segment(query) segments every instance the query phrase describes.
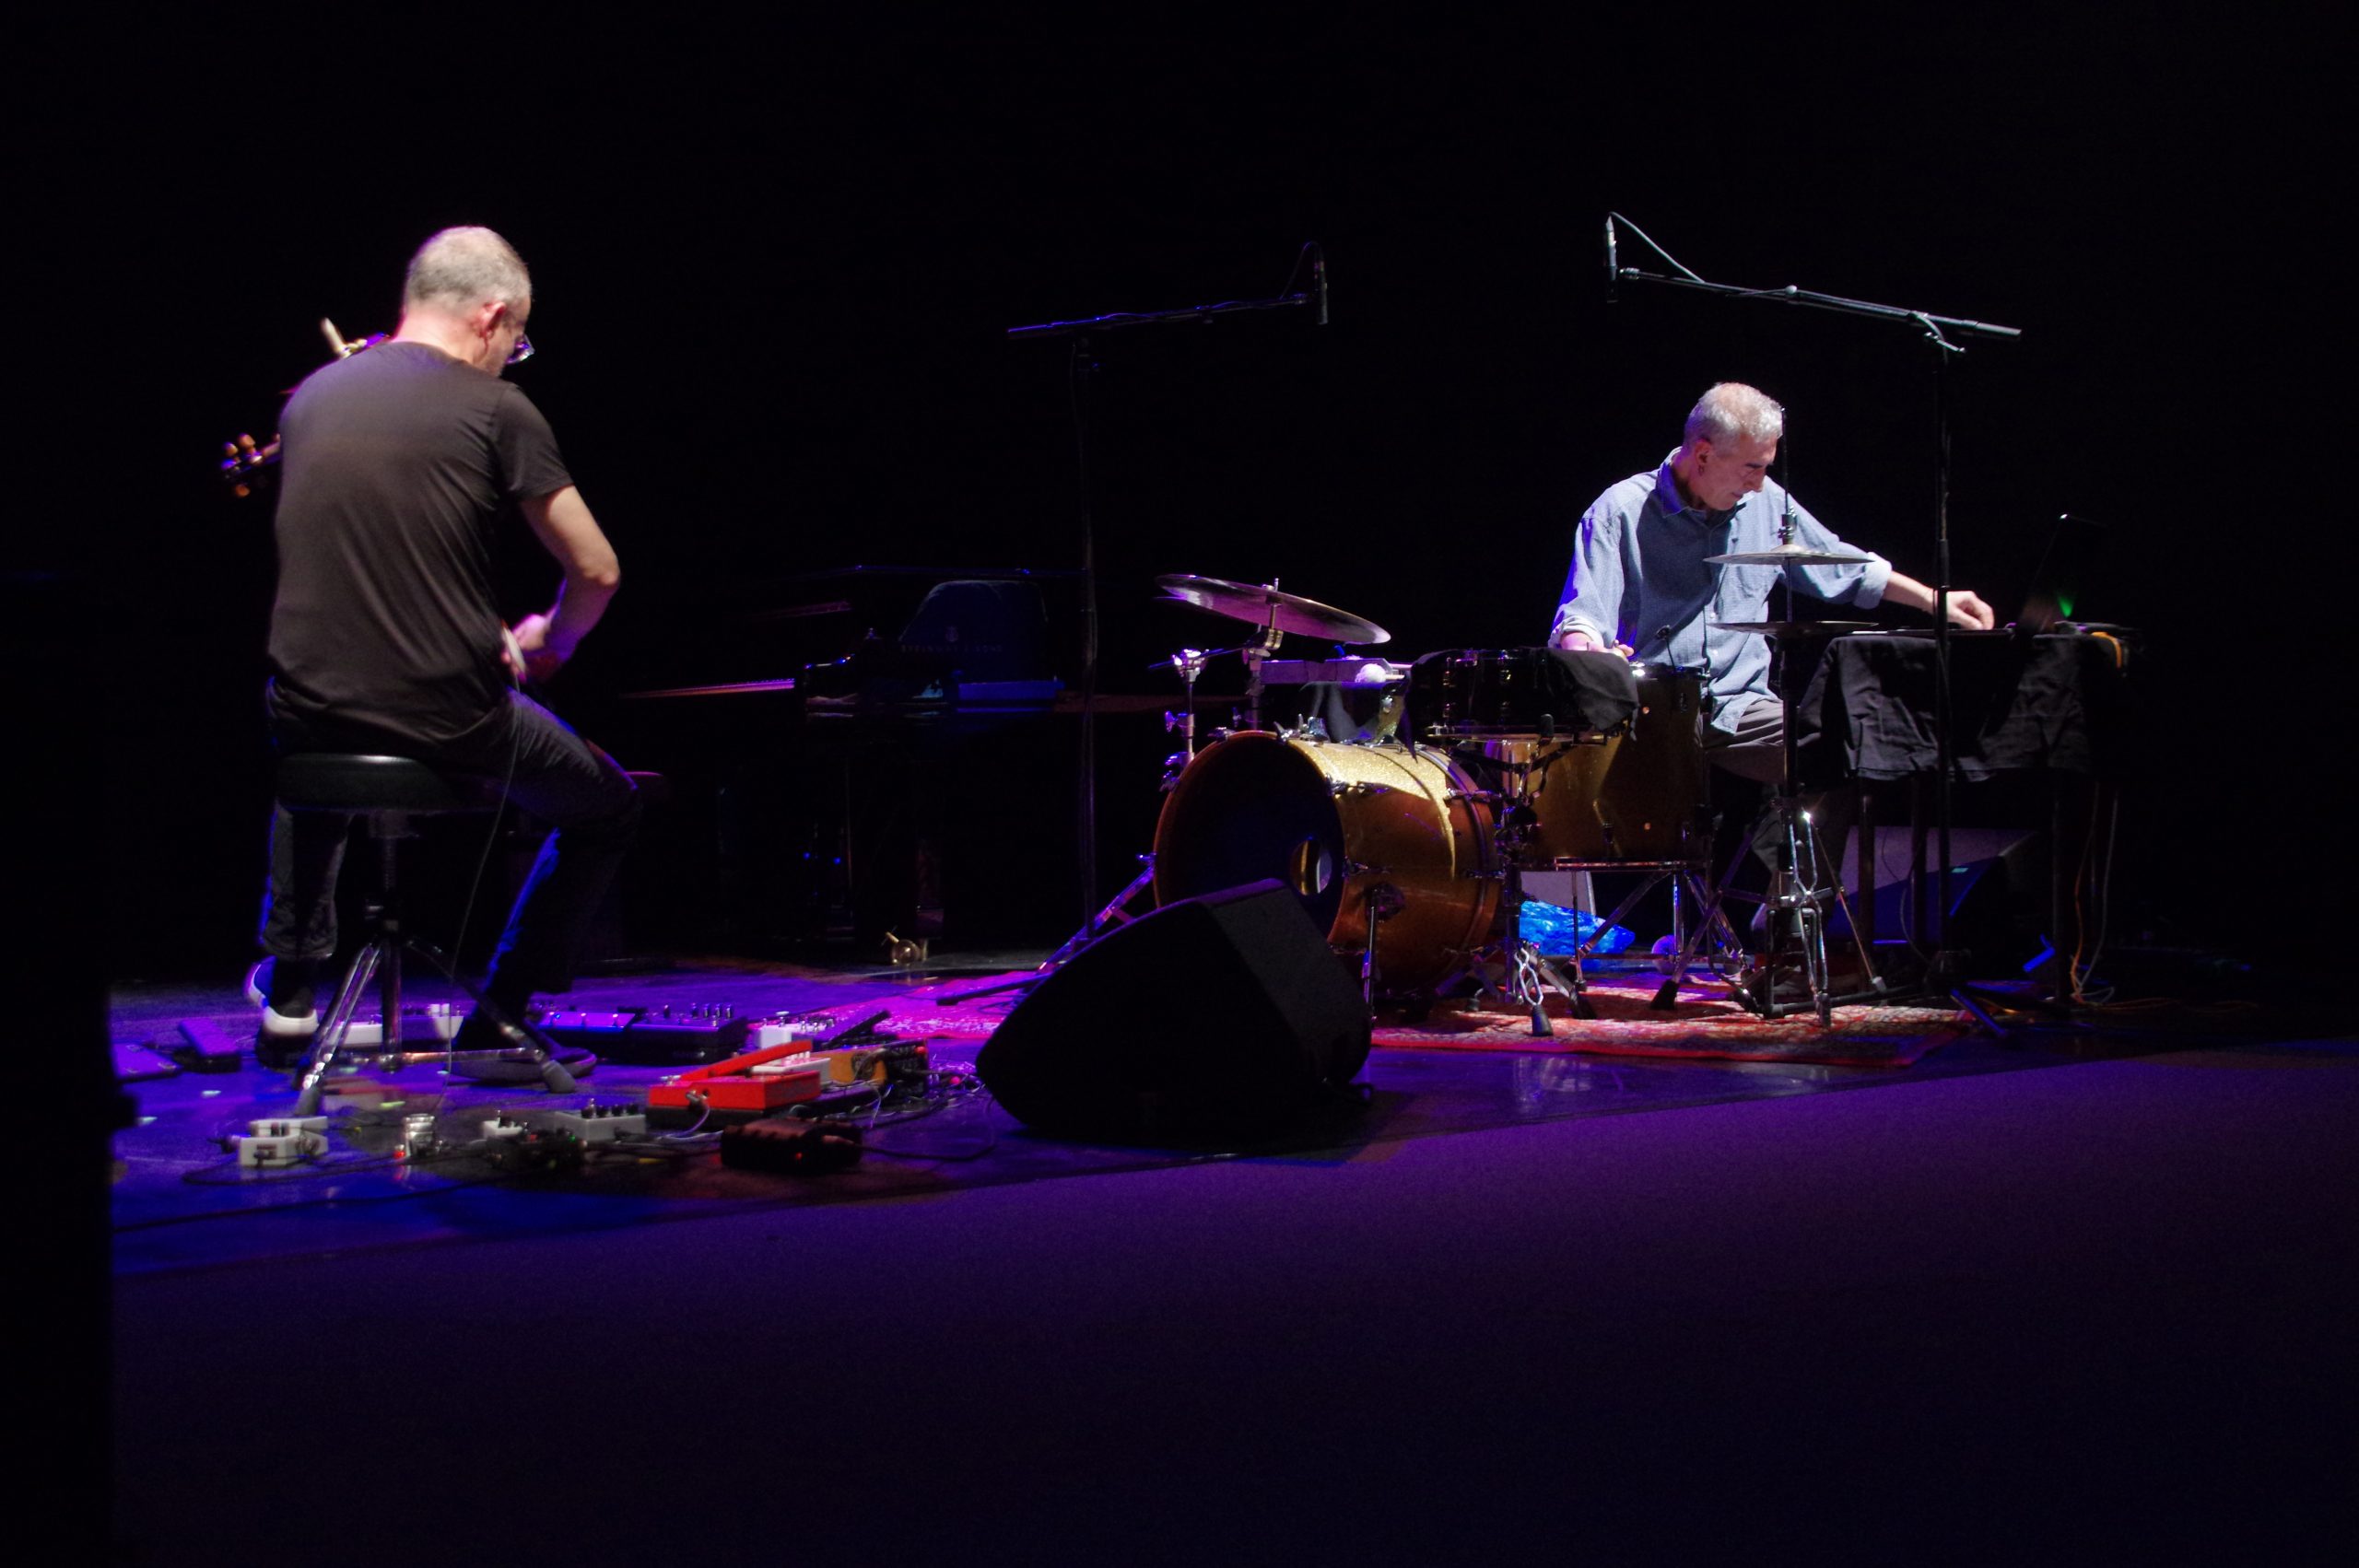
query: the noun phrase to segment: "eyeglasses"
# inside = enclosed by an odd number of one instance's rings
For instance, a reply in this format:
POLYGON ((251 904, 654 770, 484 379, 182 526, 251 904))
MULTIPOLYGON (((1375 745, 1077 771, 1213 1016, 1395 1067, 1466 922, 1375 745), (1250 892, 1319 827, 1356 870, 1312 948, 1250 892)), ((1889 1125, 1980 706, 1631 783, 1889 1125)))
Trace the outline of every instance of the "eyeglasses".
POLYGON ((508 366, 513 366, 532 357, 535 351, 528 336, 520 333, 513 347, 503 363, 508 366))

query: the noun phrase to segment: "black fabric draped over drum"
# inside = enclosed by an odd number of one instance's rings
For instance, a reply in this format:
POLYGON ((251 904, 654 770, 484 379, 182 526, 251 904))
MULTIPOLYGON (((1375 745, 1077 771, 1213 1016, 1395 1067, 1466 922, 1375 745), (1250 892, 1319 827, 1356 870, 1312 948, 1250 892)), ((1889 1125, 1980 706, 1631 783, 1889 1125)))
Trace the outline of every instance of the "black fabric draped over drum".
POLYGON ((1603 734, 1626 724, 1637 708, 1638 696, 1632 667, 1622 656, 1610 652, 1535 648, 1441 650, 1418 659, 1409 674, 1409 720, 1414 733, 1554 732, 1603 734))

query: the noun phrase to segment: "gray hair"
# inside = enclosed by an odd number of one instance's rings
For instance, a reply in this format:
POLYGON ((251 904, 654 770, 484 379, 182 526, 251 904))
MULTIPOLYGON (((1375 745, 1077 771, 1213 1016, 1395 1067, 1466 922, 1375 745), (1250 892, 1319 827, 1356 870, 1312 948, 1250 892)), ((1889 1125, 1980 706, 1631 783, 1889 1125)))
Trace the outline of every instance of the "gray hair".
POLYGON ((1776 441, 1783 433, 1783 407, 1756 389, 1743 383, 1723 382, 1711 387, 1702 395, 1685 418, 1684 439, 1689 445, 1700 439, 1722 445, 1739 437, 1756 441, 1776 441))
POLYGON ((425 242, 409 263, 405 288, 405 309, 425 306, 463 312, 487 301, 501 301, 516 310, 524 308, 531 296, 530 275, 522 259, 506 240, 487 227, 458 227, 441 230, 425 242))

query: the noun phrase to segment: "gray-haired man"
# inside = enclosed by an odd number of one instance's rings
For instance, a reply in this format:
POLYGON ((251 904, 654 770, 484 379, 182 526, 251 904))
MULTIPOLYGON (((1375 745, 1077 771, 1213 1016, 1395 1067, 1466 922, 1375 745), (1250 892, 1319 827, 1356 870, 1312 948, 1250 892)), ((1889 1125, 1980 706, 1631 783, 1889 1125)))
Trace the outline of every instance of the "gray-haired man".
MULTIPOLYGON (((546 419, 501 371, 533 352, 524 330, 533 307, 530 275, 511 245, 489 228, 455 228, 431 237, 410 263, 399 329, 390 340, 318 370, 292 393, 281 423, 282 478, 276 519, 279 578, 269 635, 268 720, 278 750, 397 754, 457 772, 508 778, 511 801, 556 825, 514 907, 486 992, 510 1016, 520 1016, 534 992, 569 989, 589 919, 636 831, 640 804, 628 775, 520 689, 522 677, 552 674, 599 621, 620 582, 617 556, 573 484, 546 419), (493 603, 491 530, 512 507, 560 567, 564 579, 552 607, 505 628, 493 603)), ((318 967, 336 950, 334 885, 348 825, 340 818, 274 811, 270 886, 260 941, 270 960, 256 1056, 274 1067, 299 1062, 315 1031, 318 967)))

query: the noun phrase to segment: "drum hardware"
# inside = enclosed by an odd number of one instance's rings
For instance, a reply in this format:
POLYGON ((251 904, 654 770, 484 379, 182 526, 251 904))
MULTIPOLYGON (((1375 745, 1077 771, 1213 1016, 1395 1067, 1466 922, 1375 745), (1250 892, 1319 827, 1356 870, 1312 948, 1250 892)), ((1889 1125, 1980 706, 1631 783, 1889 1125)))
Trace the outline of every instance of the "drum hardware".
MULTIPOLYGON (((1708 862, 1636 863, 1625 861, 1567 869, 1643 871, 1649 872, 1597 926, 1598 934, 1579 945, 1570 956, 1584 992, 1583 961, 1595 955, 1595 943, 1623 921, 1654 888, 1669 880, 1672 912, 1672 952, 1658 958, 1666 977, 1649 1004, 1651 1011, 1669 1011, 1675 1006, 1680 982, 1699 962, 1708 963, 1715 973, 1731 979, 1726 957, 1745 958, 1745 950, 1722 908, 1723 892, 1710 883, 1708 862), (1689 903, 1701 907, 1702 919, 1691 919, 1689 903), (1708 961, 1705 956, 1708 948, 1715 955, 1708 961)), ((1585 994, 1575 1001, 1579 1016, 1590 1017, 1585 994)))
MULTIPOLYGON (((1088 917, 1078 930, 1040 965, 1031 977, 947 999, 956 1001, 1013 989, 1028 989, 1109 930, 1136 918, 1130 907, 1152 888, 1155 879, 1155 855, 1151 852, 1138 856, 1141 870, 1112 899, 1088 917)), ((1181 676, 1186 693, 1181 711, 1164 713, 1166 731, 1178 728, 1183 738, 1183 752, 1167 757, 1159 790, 1168 796, 1176 788, 1195 757, 1194 685, 1211 658, 1231 649, 1209 650, 1183 648, 1165 661, 1181 676)), ((1215 742, 1227 736, 1226 728, 1216 728, 1211 732, 1215 742)))
POLYGON ((1594 1017, 1579 979, 1567 977, 1555 963, 1521 936, 1522 873, 1514 852, 1521 838, 1520 831, 1507 821, 1511 813, 1503 813, 1495 831, 1503 865, 1502 934, 1494 953, 1503 973, 1504 986, 1494 986, 1485 975, 1482 989, 1501 1000, 1529 1008, 1532 1036, 1545 1039, 1554 1035, 1543 1005, 1548 990, 1563 996, 1579 1018, 1594 1017))
POLYGON ((1034 973, 1018 979, 943 997, 942 1003, 949 1005, 1011 991, 1029 991, 1075 955, 1111 930, 1136 919, 1129 907, 1153 884, 1155 855, 1148 853, 1138 856, 1142 870, 1107 904, 1090 916, 1080 929, 1039 965, 1034 973))
POLYGON ((1258 626, 1262 635, 1239 649, 1248 669, 1246 727, 1259 731, 1264 682, 1262 667, 1288 632, 1341 644, 1379 644, 1390 641, 1390 633, 1373 623, 1312 600, 1280 591, 1274 579, 1266 585, 1252 585, 1186 574, 1169 574, 1155 579, 1168 598, 1258 626))
MULTIPOLYGON (((1181 768, 1195 755, 1195 708, 1194 697, 1196 683, 1213 654, 1205 650, 1183 648, 1167 661, 1180 673, 1183 683, 1183 707, 1177 714, 1167 710, 1163 717, 1167 732, 1178 730, 1183 740, 1183 751, 1176 760, 1181 768)), ((1168 791, 1177 776, 1168 772, 1164 786, 1168 791)), ((1171 762, 1167 761, 1167 770, 1172 766, 1171 762)))
MULTIPOLYGON (((1849 914, 1838 871, 1832 890, 1820 883, 1822 859, 1814 824, 1797 790, 1798 755, 1794 705, 1797 680, 1792 657, 1797 648, 1843 634, 1857 624, 1787 620, 1740 625, 1769 638, 1777 667, 1773 681, 1781 708, 1781 778, 1769 810, 1778 822, 1777 861, 1763 905, 1769 918, 1769 940, 1748 980, 1732 988, 1733 1000, 1766 1020, 1810 1009, 1823 1028, 1830 1026, 1834 1004, 1825 944, 1824 908, 1831 901, 1849 914), (1782 1003, 1777 994, 1779 970, 1797 968, 1809 994, 1808 1003, 1782 1003), (1796 950, 1789 958, 1784 940, 1790 934, 1796 950)), ((1845 1001, 1883 995, 1887 989, 1855 930, 1853 938, 1870 989, 1845 1001)), ((1719 891, 1724 896, 1743 858, 1742 850, 1731 862, 1719 891)))
MULTIPOLYGON (((1507 899, 1520 915, 1522 872, 1547 870, 1648 872, 1597 930, 1616 928, 1657 885, 1671 882, 1674 939, 1667 979, 1651 1004, 1665 1011, 1674 1005, 1679 982, 1711 942, 1743 953, 1723 917, 1712 878, 1707 773, 1698 729, 1703 703, 1703 677, 1695 671, 1640 666, 1633 669, 1638 703, 1628 720, 1604 731, 1557 737, 1538 722, 1523 734, 1496 731, 1458 745, 1481 754, 1481 766, 1501 779, 1501 858, 1516 875, 1507 899)), ((1539 965, 1509 965, 1523 1001, 1536 1000, 1535 988, 1559 989, 1579 1017, 1592 1017, 1582 965, 1596 953, 1594 937, 1569 954, 1569 976, 1541 954, 1539 965)))
POLYGON ((1379 936, 1383 922, 1401 913, 1406 906, 1406 900, 1398 888, 1388 883, 1379 882, 1369 885, 1364 904, 1367 938, 1362 951, 1361 976, 1364 1003, 1373 1014, 1379 980, 1379 936))

